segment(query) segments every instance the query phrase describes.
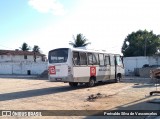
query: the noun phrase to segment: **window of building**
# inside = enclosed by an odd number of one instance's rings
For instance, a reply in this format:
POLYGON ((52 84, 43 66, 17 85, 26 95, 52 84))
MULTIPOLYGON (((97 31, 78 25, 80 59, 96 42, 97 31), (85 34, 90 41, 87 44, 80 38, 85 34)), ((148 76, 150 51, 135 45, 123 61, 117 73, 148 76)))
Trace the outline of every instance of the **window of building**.
POLYGON ((46 59, 43 55, 41 58, 43 62, 46 60, 46 59))
POLYGON ((24 59, 27 59, 27 55, 24 55, 24 59))
POLYGON ((1 55, 1 59, 4 59, 4 57, 5 56, 1 55))

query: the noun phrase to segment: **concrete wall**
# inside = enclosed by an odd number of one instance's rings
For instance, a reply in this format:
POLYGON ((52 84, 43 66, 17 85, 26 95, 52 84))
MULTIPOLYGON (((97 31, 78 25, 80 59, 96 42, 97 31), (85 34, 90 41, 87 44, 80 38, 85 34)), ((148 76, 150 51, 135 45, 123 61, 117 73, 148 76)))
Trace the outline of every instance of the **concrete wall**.
POLYGON ((124 61, 125 71, 125 75, 134 75, 135 74, 134 70, 136 69, 134 68, 139 68, 143 67, 144 64, 149 64, 149 58, 147 57, 124 57, 124 61))
MULTIPOLYGON (((34 56, 30 55, 27 55, 27 59, 24 59, 24 55, 1 55, 0 58, 0 62, 14 62, 27 61, 34 61, 34 56)), ((42 62, 42 57, 40 56, 36 56, 36 61, 38 62, 42 62)))
POLYGON ((49 63, 45 62, 40 62, 42 63, 38 62, 40 63, 36 62, 19 62, 21 63, 16 62, 18 63, 14 62, 15 63, 9 62, 5 62, 7 63, 0 63, 0 74, 21 74, 28 75, 29 72, 31 76, 32 75, 38 75, 42 73, 44 71, 48 69, 47 66, 48 68, 47 64, 49 63))
POLYGON ((143 75, 147 75, 148 77, 148 74, 149 69, 138 69, 141 68, 143 67, 143 65, 147 64, 151 66, 156 65, 154 66, 158 66, 159 65, 160 67, 160 56, 151 56, 149 57, 124 57, 125 73, 127 75, 134 75, 138 72, 139 75, 143 75), (144 73, 142 74, 142 70, 144 73), (147 73, 145 73, 146 71, 147 73), (139 74, 140 72, 141 74, 139 74))
POLYGON ((151 56, 153 57, 149 57, 149 65, 160 65, 160 56, 151 56))

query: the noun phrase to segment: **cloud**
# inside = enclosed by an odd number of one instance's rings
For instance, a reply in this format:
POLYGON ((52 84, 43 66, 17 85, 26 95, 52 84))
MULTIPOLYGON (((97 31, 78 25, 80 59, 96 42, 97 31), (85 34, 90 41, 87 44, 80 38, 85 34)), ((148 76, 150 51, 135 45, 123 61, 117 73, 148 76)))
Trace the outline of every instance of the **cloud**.
POLYGON ((64 15, 65 13, 65 11, 63 5, 56 0, 29 0, 28 4, 38 11, 42 13, 52 13, 54 15, 64 15))
MULTIPOLYGON (((159 7, 159 0, 155 0, 155 2, 151 1, 145 1, 145 6, 143 1, 136 0, 131 2, 127 0, 117 1, 119 0, 81 0, 77 6, 73 6, 76 4, 70 7, 74 7, 74 11, 73 9, 71 14, 63 18, 61 21, 55 22, 51 25, 46 26, 46 28, 39 29, 39 31, 33 32, 29 37, 25 37, 24 41, 31 40, 28 42, 39 45, 46 54, 50 50, 59 47, 64 47, 68 46, 69 41, 72 41, 72 35, 76 35, 78 33, 82 33, 91 43, 90 48, 99 49, 104 49, 108 52, 121 53, 121 49, 124 40, 127 35, 133 31, 138 31, 136 30, 142 29, 153 30, 156 34, 160 32, 158 28, 160 19, 160 17, 157 16, 159 7)), ((43 0, 37 0, 39 5, 39 1, 43 0)), ((48 13, 48 8, 47 11, 48 13)))

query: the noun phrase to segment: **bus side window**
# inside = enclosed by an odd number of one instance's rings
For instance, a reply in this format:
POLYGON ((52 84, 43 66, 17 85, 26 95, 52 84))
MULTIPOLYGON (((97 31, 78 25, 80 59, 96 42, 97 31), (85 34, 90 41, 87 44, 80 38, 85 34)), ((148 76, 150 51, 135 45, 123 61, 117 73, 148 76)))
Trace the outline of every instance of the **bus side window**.
POLYGON ((73 52, 73 64, 75 65, 79 65, 80 63, 80 61, 79 52, 73 52))
POLYGON ((88 65, 98 65, 99 63, 98 64, 98 59, 97 58, 98 54, 90 53, 88 53, 88 65))
POLYGON ((104 66, 104 55, 103 54, 99 54, 99 63, 100 61, 99 65, 101 66, 104 66))
POLYGON ((80 65, 87 65, 87 57, 85 52, 80 52, 80 65))
POLYGON ((114 66, 115 64, 115 60, 114 56, 111 55, 110 58, 110 62, 111 66, 114 66))
POLYGON ((93 54, 93 64, 95 65, 99 65, 99 59, 98 54, 94 53, 93 54))
POLYGON ((88 65, 93 65, 93 57, 92 53, 87 53, 88 61, 88 65))
POLYGON ((109 56, 106 55, 105 58, 105 66, 108 65, 110 65, 109 56))

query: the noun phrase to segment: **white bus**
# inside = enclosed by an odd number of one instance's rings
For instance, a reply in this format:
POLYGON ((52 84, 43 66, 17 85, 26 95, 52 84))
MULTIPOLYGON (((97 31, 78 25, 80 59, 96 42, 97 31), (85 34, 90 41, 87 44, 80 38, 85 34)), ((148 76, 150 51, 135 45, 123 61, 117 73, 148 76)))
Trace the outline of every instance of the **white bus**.
POLYGON ((104 51, 98 51, 82 49, 74 48, 60 48, 49 51, 48 58, 49 62, 48 63, 49 76, 49 80, 55 82, 65 82, 69 83, 70 86, 76 86, 80 83, 84 83, 88 85, 89 87, 94 86, 96 82, 104 82, 108 80, 112 79, 116 82, 119 82, 120 80, 124 75, 124 71, 123 58, 118 54, 113 54, 107 53, 104 51))

